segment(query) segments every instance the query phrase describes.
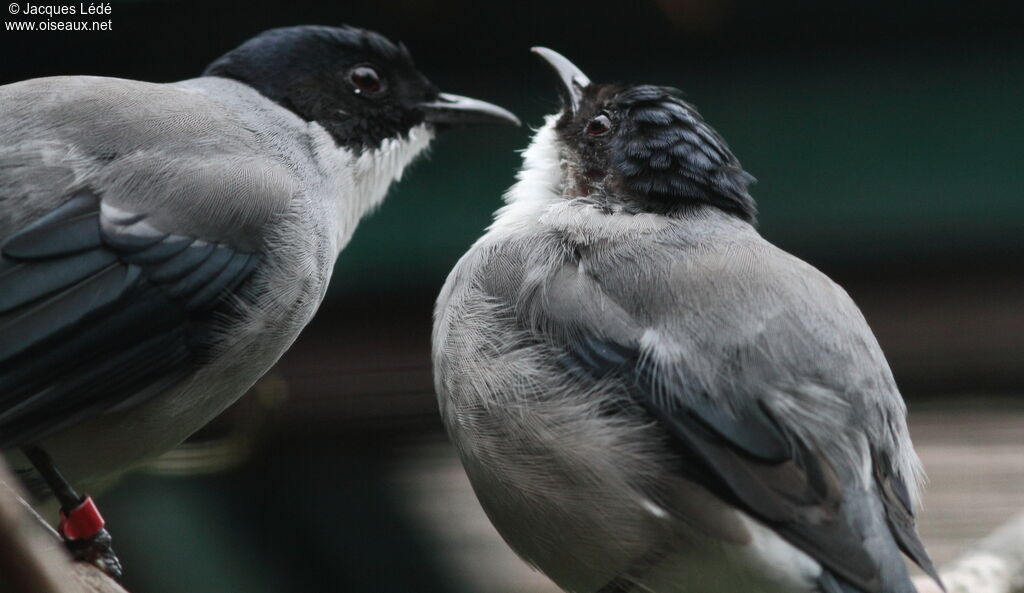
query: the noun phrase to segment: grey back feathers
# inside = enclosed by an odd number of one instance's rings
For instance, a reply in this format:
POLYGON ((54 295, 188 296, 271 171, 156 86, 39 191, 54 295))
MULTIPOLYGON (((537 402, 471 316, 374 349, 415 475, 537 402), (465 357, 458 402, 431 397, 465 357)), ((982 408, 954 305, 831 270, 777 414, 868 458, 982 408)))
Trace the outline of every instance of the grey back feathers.
MULTIPOLYGON (((267 108, 247 114, 208 95, 185 88, 109 78, 65 77, 32 80, 0 87, 4 116, 0 120, 0 132, 5 140, 0 155, 8 165, 1 179, 0 237, 53 208, 86 183, 101 189, 110 205, 148 214, 150 224, 165 228, 188 228, 193 235, 208 240, 230 240, 251 250, 260 244, 265 223, 283 210, 297 186, 286 161, 264 159, 261 142, 276 137, 274 129, 254 131, 246 117, 258 119, 267 108)), ((245 106, 245 87, 232 82, 240 107, 245 106)))

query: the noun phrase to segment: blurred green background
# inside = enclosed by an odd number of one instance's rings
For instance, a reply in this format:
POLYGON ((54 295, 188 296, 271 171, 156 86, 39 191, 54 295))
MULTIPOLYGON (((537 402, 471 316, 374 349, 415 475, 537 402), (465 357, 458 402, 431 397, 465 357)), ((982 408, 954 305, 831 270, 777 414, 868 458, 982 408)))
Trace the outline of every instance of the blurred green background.
MULTIPOLYGON (((754 187, 764 236, 821 268, 851 291, 878 335, 912 408, 923 402, 964 400, 963 393, 992 393, 985 406, 1007 406, 1024 385, 1024 172, 1024 5, 1000 2, 838 2, 725 0, 553 1, 506 2, 395 0, 201 3, 139 0, 112 3, 112 33, 0 33, 0 83, 47 75, 87 73, 166 82, 195 76, 213 59, 264 28, 305 23, 362 25, 407 43, 422 70, 446 91, 483 98, 513 109, 532 127, 559 105, 549 76, 527 49, 543 44, 570 56, 593 80, 656 83, 680 87, 759 181, 754 187)), ((127 567, 127 588, 135 593, 306 591, 464 591, 466 582, 445 565, 397 480, 424 473, 423 450, 447 452, 436 416, 429 371, 429 332, 432 301, 453 263, 487 226, 530 138, 528 128, 454 131, 439 139, 428 157, 411 168, 380 211, 364 222, 340 259, 328 299, 317 318, 279 366, 264 398, 248 397, 202 437, 237 434, 243 444, 225 454, 239 463, 227 471, 182 477, 135 474, 100 499, 127 567)))

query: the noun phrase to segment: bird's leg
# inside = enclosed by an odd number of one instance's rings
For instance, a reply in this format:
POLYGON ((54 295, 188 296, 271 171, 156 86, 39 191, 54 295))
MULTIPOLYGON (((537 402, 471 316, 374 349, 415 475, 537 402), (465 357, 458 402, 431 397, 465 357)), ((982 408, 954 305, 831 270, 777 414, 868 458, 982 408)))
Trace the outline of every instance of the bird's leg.
POLYGON ((60 504, 61 519, 59 531, 67 547, 75 559, 93 564, 115 579, 119 579, 123 575, 120 561, 112 547, 112 538, 104 526, 104 521, 91 497, 79 495, 59 471, 48 454, 40 448, 34 445, 21 448, 23 452, 54 494, 60 504))

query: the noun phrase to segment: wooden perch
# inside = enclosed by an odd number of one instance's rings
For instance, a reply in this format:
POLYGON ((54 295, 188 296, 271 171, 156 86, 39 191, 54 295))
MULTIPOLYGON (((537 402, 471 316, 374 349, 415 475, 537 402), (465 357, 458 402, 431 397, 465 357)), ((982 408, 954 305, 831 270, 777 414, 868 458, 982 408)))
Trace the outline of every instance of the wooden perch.
POLYGON ((18 482, 0 456, 0 589, 5 593, 127 593, 124 589, 99 569, 91 565, 72 561, 57 533, 38 517, 26 502, 27 498, 18 482))

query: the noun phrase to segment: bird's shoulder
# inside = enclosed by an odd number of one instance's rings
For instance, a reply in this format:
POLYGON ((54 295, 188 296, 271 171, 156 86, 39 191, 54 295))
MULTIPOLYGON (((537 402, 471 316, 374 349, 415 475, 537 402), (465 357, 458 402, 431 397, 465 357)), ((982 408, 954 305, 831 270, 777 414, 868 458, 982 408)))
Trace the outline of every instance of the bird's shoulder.
POLYGON ((820 270, 765 240, 750 224, 717 216, 695 221, 682 221, 647 235, 638 235, 618 241, 579 245, 547 280, 552 286, 542 286, 538 294, 549 300, 559 285, 574 284, 576 293, 617 303, 638 325, 670 337, 712 343, 773 345, 778 352, 780 340, 793 339, 812 348, 859 349, 874 356, 878 348, 867 322, 849 294, 820 270))
POLYGON ((769 315, 794 308, 848 313, 854 305, 848 294, 825 274, 799 258, 784 251, 765 239, 750 224, 716 214, 697 220, 681 220, 649 234, 579 246, 577 252, 583 270, 606 293, 620 295, 623 300, 645 306, 648 314, 676 316, 691 313, 696 305, 704 312, 769 315), (661 299, 668 299, 663 309, 650 309, 661 299))
POLYGON ((530 254, 532 242, 499 239, 492 234, 486 234, 475 242, 460 258, 452 269, 438 298, 438 304, 441 309, 453 296, 469 291, 479 292, 504 301, 508 301, 513 298, 522 282, 528 258, 530 254))
POLYGON ((5 133, 5 144, 36 137, 41 133, 71 142, 83 142, 89 138, 102 144, 122 142, 133 147, 142 148, 155 141, 166 142, 170 136, 204 138, 216 133, 228 133, 227 142, 243 139, 245 130, 232 125, 231 109, 199 89, 179 84, 165 84, 118 78, 94 76, 57 76, 31 79, 0 86, 0 127, 5 133))
POLYGON ((230 241, 250 250, 260 245, 265 224, 286 209, 289 199, 302 189, 296 165, 288 161, 287 150, 282 149, 283 124, 274 126, 273 114, 286 111, 261 102, 252 90, 231 81, 206 82, 201 79, 172 85, 111 78, 74 76, 35 79, 0 87, 0 186, 5 208, 0 218, 0 236, 8 234, 63 204, 75 191, 86 189, 97 194, 104 203, 123 211, 146 216, 152 226, 169 233, 185 232, 208 241, 230 241), (250 105, 264 105, 262 112, 250 105))

